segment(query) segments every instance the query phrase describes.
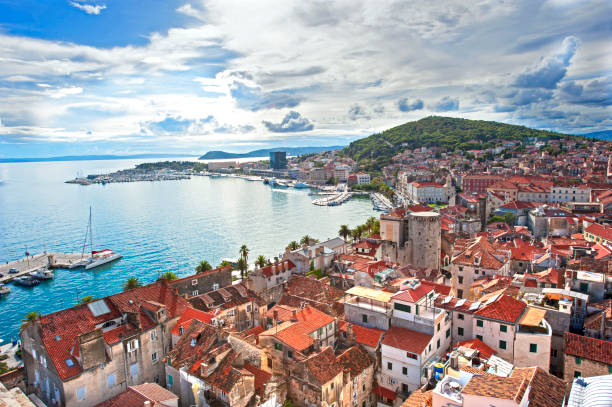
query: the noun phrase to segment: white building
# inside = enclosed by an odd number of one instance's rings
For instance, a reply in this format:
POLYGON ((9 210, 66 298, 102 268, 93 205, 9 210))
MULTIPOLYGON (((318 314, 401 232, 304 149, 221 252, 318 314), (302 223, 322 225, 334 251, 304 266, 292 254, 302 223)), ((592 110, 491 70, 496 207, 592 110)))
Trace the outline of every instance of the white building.
POLYGON ((405 190, 404 197, 409 200, 420 203, 434 203, 438 202, 447 203, 453 194, 453 188, 448 183, 444 184, 433 182, 411 182, 406 185, 405 190))
POLYGON ((356 174, 357 179, 357 183, 358 185, 369 184, 371 181, 370 174, 360 172, 356 174))
POLYGON ((551 189, 549 200, 551 202, 591 202, 591 188, 585 185, 580 185, 553 185, 551 189))

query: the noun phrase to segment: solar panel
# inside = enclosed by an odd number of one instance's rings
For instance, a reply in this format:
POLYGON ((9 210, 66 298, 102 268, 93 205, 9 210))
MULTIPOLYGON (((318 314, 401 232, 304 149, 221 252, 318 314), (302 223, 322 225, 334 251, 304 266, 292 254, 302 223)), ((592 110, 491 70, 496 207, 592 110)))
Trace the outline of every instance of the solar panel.
POLYGON ((453 297, 451 296, 447 296, 442 302, 442 304, 446 304, 451 301, 453 297))
POLYGON ((94 317, 98 317, 99 316, 110 312, 110 310, 104 300, 99 300, 87 304, 88 307, 92 313, 94 317))
POLYGON ((485 304, 486 305, 488 305, 497 300, 501 294, 498 294, 494 296, 489 299, 485 304))
POLYGON ((456 302, 455 307, 459 307, 464 305, 466 301, 466 299, 462 299, 456 302))
POLYGON ((67 366, 70 367, 74 366, 74 363, 72 359, 66 359, 65 361, 67 366))
POLYGON ((479 302, 474 302, 469 308, 470 311, 476 310, 480 307, 481 303, 479 302))

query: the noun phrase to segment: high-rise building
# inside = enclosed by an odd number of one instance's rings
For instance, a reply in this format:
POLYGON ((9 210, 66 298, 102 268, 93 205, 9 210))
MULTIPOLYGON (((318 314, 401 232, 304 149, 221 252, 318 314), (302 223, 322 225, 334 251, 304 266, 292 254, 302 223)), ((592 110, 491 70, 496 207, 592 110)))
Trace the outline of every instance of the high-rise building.
POLYGON ((286 151, 275 151, 275 152, 271 152, 269 153, 270 157, 270 169, 277 170, 286 169, 287 167, 286 151))

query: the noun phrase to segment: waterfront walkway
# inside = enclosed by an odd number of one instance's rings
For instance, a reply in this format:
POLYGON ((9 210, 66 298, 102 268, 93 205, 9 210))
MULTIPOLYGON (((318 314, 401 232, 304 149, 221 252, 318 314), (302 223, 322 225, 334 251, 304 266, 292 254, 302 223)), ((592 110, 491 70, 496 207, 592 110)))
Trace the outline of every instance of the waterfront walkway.
POLYGON ((43 267, 60 268, 70 268, 77 262, 81 261, 82 255, 81 253, 58 253, 60 252, 49 253, 45 252, 31 256, 25 257, 16 261, 8 262, 4 264, 0 264, 0 274, 4 275, 0 279, 0 283, 5 283, 10 281, 17 277, 29 274, 31 272, 43 267), (15 274, 8 274, 11 267, 20 271, 15 274))

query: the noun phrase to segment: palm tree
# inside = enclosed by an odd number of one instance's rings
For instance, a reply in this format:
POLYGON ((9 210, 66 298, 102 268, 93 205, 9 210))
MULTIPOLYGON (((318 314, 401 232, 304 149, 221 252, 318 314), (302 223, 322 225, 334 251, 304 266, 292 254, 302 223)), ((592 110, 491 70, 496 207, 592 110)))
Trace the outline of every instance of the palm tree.
POLYGON ((208 261, 204 260, 197 265, 195 269, 197 274, 202 273, 208 271, 212 269, 212 267, 208 261))
POLYGON ((267 264, 267 260, 265 256, 261 255, 259 255, 256 260, 255 263, 255 265, 261 268, 262 268, 267 264))
POLYGON ((40 315, 39 313, 35 312, 29 312, 29 313, 25 315, 25 317, 22 321, 22 327, 31 321, 36 320, 40 315))
POLYGON ((347 237, 350 235, 350 231, 349 227, 345 224, 342 224, 340 228, 338 233, 346 242, 347 237))
POLYGON ((358 225, 358 226, 354 228, 351 232, 351 235, 354 241, 359 240, 360 240, 363 234, 364 230, 363 225, 358 225))
POLYGON ((161 275, 161 279, 165 280, 170 281, 178 279, 178 276, 174 273, 170 271, 166 272, 161 275))
POLYGON ((373 232, 372 231, 377 220, 375 217, 372 216, 368 218, 365 224, 369 232, 373 232))
POLYGON ((94 299, 92 296, 84 296, 79 300, 79 304, 86 304, 91 302, 95 300, 94 299))
POLYGON ((249 250, 247 246, 243 244, 240 249, 240 254, 242 258, 244 258, 245 261, 249 260, 248 259, 249 250))
POLYGON ((305 235, 301 238, 300 243, 302 245, 310 245, 311 237, 309 235, 305 235))
POLYGON ((241 279, 241 281, 244 281, 244 279, 246 272, 248 268, 248 264, 245 258, 243 257, 242 257, 238 259, 237 263, 237 267, 240 271, 241 279))
POLYGON ((232 264, 231 263, 225 260, 224 260, 220 263, 219 268, 224 268, 230 266, 231 268, 232 264))
POLYGON ((126 291, 142 286, 142 283, 138 278, 134 277, 129 277, 123 285, 123 290, 126 291))
POLYGON ((291 241, 287 247, 290 249, 288 250, 297 250, 299 248, 299 244, 298 242, 294 240, 295 241, 291 241))

